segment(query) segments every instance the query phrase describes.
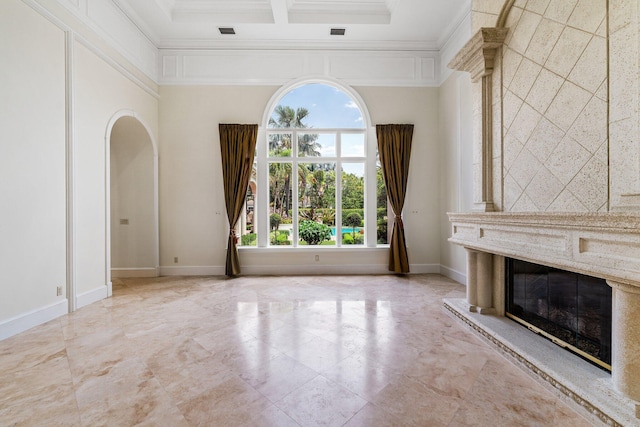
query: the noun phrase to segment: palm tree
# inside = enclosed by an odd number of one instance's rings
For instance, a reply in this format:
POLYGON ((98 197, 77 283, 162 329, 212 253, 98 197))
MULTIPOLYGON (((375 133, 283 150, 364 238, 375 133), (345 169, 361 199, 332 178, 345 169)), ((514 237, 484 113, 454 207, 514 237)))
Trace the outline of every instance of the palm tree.
POLYGON ((269 127, 278 128, 306 128, 307 126, 301 122, 308 116, 309 112, 306 108, 300 107, 295 110, 291 107, 278 104, 275 108, 273 114, 269 121, 269 127))
POLYGON ((321 152, 318 150, 321 148, 321 144, 317 142, 318 134, 303 134, 298 136, 298 140, 299 156, 311 157, 309 156, 317 157, 321 155, 321 152))
MULTIPOLYGON (((293 128, 300 129, 305 129, 309 127, 302 121, 309 115, 309 111, 303 107, 299 107, 295 110, 291 107, 279 104, 275 108, 271 118, 270 117, 268 126, 272 128, 285 129, 293 128)), ((317 142, 318 134, 305 134, 299 136, 299 155, 304 156, 320 156, 321 154, 319 150, 322 146, 317 142)), ((269 145, 270 152, 275 152, 275 155, 280 155, 280 150, 291 148, 291 142, 287 135, 275 134, 270 136, 269 145)))

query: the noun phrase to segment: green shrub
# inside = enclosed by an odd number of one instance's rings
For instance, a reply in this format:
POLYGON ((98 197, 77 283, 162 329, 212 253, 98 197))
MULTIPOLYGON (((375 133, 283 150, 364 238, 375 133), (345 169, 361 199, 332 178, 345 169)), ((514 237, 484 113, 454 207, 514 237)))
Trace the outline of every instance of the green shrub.
POLYGON ((282 217, 278 214, 273 212, 270 216, 270 228, 273 232, 273 230, 277 230, 279 226, 282 221, 282 217))
POLYGON ((362 217, 359 213, 355 212, 353 212, 348 215, 343 223, 345 225, 353 228, 362 226, 362 217))
POLYGON ((302 220, 299 224, 299 233, 300 239, 306 242, 310 245, 317 245, 324 241, 331 239, 331 229, 327 225, 308 220, 302 220))
POLYGON ((357 213, 362 218, 364 218, 364 209, 343 209, 342 212, 342 223, 345 224, 348 216, 353 213, 357 213))
POLYGON ((256 246, 257 234, 253 233, 249 233, 241 236, 241 245, 244 246, 256 246))
POLYGON ((335 218, 336 214, 334 209, 328 208, 324 208, 326 209, 320 209, 319 212, 320 210, 321 219, 324 224, 335 224, 335 218))
POLYGON ((342 238, 342 243, 345 245, 350 245, 354 244, 354 240, 353 236, 349 233, 343 233, 342 238))
POLYGON ((273 245, 290 245, 291 243, 288 239, 289 234, 289 230, 285 230, 281 231, 272 231, 270 234, 270 244, 273 245))
POLYGON ((357 232, 354 236, 354 244, 359 245, 365 244, 364 243, 364 234, 358 233, 357 232))

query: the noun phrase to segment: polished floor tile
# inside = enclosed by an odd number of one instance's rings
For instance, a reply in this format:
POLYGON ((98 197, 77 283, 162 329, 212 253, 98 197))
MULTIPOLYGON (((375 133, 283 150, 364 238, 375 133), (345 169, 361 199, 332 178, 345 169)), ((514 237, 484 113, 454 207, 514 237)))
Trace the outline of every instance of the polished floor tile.
POLYGON ((221 277, 167 277, 148 279, 115 279, 112 297, 0 342, 0 425, 95 426, 352 426, 586 426, 590 424, 442 311, 442 299, 464 297, 464 287, 438 275, 388 276, 334 276, 244 277, 229 280, 221 277))

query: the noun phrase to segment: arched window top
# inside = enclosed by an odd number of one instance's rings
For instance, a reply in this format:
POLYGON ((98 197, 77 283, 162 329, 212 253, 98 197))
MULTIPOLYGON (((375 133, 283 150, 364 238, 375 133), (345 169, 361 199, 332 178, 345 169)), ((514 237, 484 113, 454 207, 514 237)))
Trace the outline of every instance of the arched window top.
POLYGON ((283 87, 272 98, 268 112, 268 119, 264 121, 267 128, 303 128, 326 129, 364 129, 368 127, 368 116, 362 100, 356 92, 335 82, 315 81, 306 80, 283 87))
POLYGON ((264 112, 261 132, 256 151, 255 168, 255 186, 247 196, 247 208, 239 229, 243 246, 303 248, 307 247, 371 247, 387 243, 388 218, 386 194, 376 162, 376 146, 366 106, 358 93, 336 81, 321 79, 301 79, 284 86, 273 95, 264 112))

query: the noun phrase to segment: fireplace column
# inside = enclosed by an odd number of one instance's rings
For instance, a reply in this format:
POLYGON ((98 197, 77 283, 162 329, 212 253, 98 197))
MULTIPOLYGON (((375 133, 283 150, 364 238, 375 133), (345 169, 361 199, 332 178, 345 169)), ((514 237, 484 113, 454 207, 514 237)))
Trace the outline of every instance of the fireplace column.
POLYGON ((616 390, 633 400, 640 401, 640 287, 609 280, 607 282, 612 288, 612 380, 616 390))
POLYGON ((467 248, 467 301, 469 305, 469 310, 473 312, 479 312, 483 314, 494 313, 495 309, 493 306, 493 254, 486 252, 482 252, 467 248))
MULTIPOLYGON (((493 198, 493 181, 494 177, 493 164, 494 159, 493 138, 493 101, 494 93, 492 80, 495 64, 509 28, 483 27, 476 33, 449 63, 448 67, 456 70, 469 72, 474 86, 474 115, 479 116, 480 120, 473 119, 475 124, 479 124, 480 128, 474 128, 474 211, 489 212, 496 210, 493 198)), ((502 171, 496 171, 496 173, 501 176, 502 171)))
POLYGON ((469 311, 473 312, 477 311, 477 257, 478 251, 473 250, 468 248, 465 248, 467 252, 467 289, 466 291, 467 301, 469 305, 469 311))

